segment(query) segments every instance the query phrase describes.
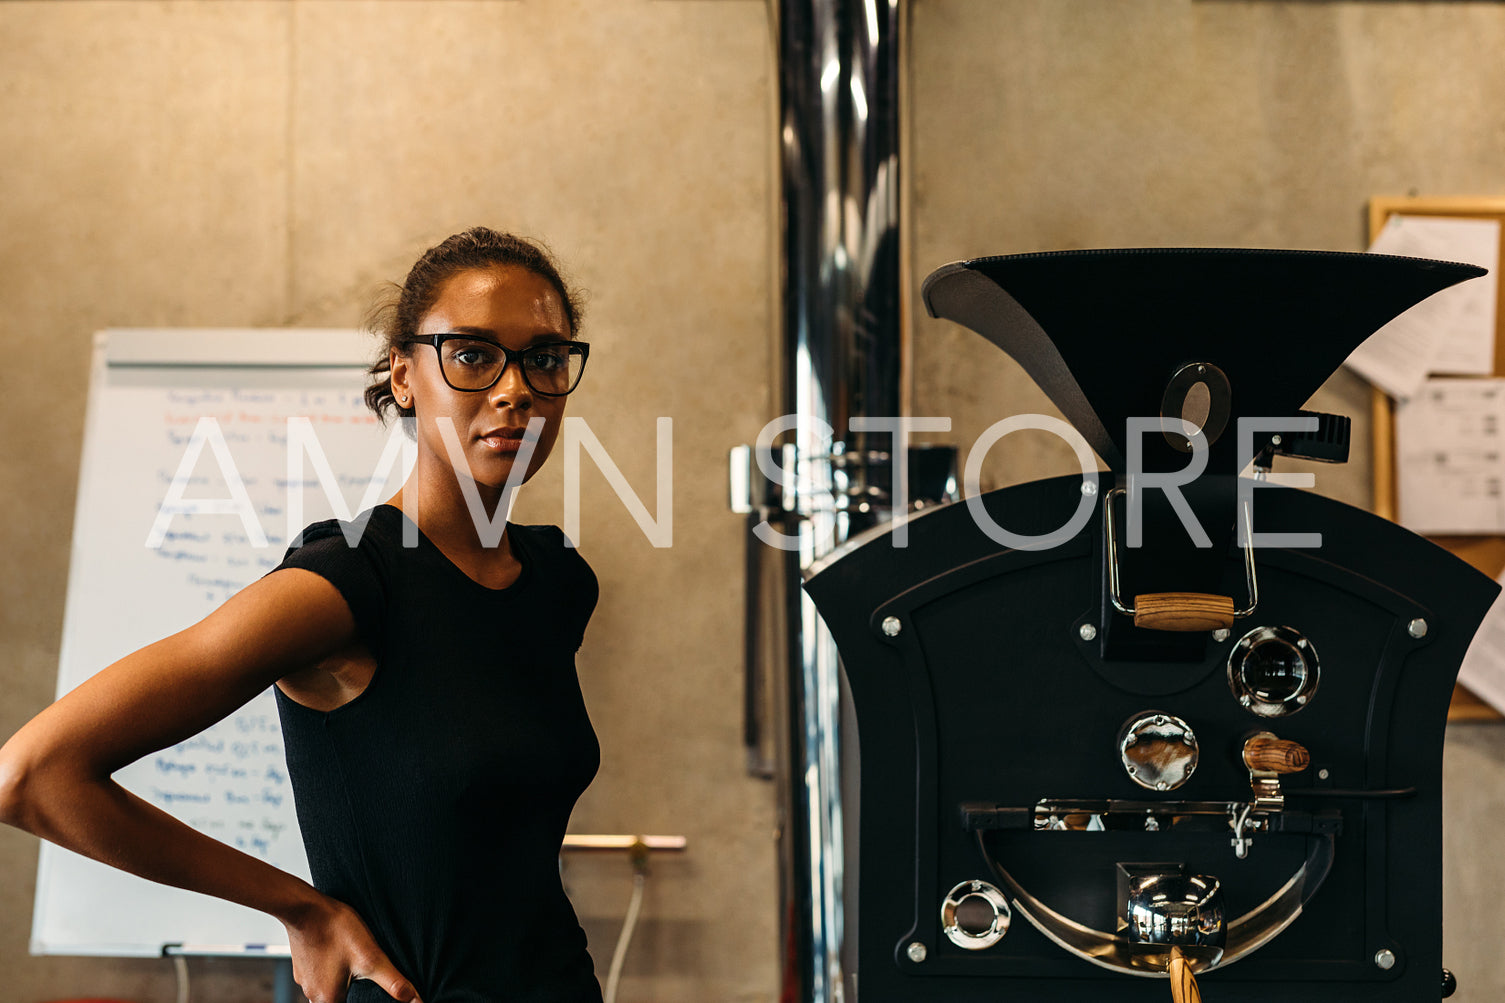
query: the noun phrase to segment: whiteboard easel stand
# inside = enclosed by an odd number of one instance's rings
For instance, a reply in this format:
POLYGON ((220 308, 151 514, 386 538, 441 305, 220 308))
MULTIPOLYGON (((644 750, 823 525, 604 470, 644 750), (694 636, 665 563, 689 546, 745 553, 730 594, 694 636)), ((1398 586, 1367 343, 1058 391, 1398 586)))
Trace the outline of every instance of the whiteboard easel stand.
POLYGON ((178 1003, 190 1003, 189 984, 186 962, 190 957, 263 957, 277 959, 274 977, 274 1003, 304 1003, 299 988, 294 980, 289 946, 285 945, 211 945, 167 944, 162 947, 162 956, 173 960, 178 982, 177 997, 178 1003))

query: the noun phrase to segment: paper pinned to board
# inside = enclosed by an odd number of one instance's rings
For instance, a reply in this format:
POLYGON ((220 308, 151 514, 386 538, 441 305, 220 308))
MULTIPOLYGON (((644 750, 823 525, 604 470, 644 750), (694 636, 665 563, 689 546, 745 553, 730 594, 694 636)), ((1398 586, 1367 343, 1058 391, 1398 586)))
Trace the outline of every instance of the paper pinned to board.
POLYGON ((1370 248, 1370 252, 1476 264, 1489 270, 1489 274, 1439 292, 1397 317, 1370 337, 1348 359, 1346 364, 1399 401, 1414 395, 1430 373, 1490 375, 1493 371, 1496 316, 1496 295, 1501 229, 1499 220, 1466 219, 1400 215, 1392 215, 1370 248))
MULTIPOLYGON (((1495 601, 1476 632, 1460 669, 1459 682, 1503 714, 1505 714, 1505 591, 1495 601)), ((1496 579, 1505 587, 1505 571, 1496 579)))
POLYGON ((1425 534, 1505 534, 1505 379, 1436 378, 1427 380, 1412 398, 1396 406, 1399 522, 1415 532, 1425 534))

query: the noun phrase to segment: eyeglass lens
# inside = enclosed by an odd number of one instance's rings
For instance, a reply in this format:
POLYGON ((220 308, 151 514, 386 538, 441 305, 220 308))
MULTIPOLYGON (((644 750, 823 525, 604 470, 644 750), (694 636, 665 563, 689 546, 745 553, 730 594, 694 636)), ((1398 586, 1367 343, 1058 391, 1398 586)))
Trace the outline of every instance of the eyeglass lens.
MULTIPOLYGON (((443 373, 451 385, 460 390, 485 390, 497 381, 508 361, 506 353, 496 344, 482 339, 449 338, 438 347, 443 373)), ((584 362, 584 355, 579 346, 559 343, 529 348, 520 353, 524 380, 534 392, 549 395, 564 395, 573 390, 580 377, 584 362)))

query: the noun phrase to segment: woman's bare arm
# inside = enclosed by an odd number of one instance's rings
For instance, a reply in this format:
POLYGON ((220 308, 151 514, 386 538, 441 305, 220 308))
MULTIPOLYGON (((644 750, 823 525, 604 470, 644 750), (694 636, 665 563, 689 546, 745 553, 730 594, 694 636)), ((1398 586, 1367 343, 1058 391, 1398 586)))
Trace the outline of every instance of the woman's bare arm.
POLYGON ((137 759, 191 737, 235 710, 282 677, 306 671, 356 638, 353 618, 341 595, 325 578, 300 569, 283 569, 247 586, 200 623, 120 659, 44 710, 0 748, 0 819, 69 849, 146 878, 212 895, 271 914, 287 927, 294 954, 295 977, 313 1003, 343 1000, 351 978, 370 978, 397 1000, 417 1000, 413 987, 391 965, 354 912, 295 877, 197 831, 125 790, 111 779, 112 773, 137 759))

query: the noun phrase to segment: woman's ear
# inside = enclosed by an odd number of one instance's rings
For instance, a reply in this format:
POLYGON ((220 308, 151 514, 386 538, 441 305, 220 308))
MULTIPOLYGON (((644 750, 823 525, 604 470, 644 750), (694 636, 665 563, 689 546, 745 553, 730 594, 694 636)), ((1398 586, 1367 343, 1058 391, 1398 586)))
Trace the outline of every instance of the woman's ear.
POLYGON ((393 395, 399 407, 406 408, 413 407, 412 394, 409 382, 411 356, 403 354, 399 348, 394 347, 389 350, 390 384, 393 395))

